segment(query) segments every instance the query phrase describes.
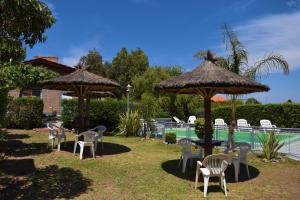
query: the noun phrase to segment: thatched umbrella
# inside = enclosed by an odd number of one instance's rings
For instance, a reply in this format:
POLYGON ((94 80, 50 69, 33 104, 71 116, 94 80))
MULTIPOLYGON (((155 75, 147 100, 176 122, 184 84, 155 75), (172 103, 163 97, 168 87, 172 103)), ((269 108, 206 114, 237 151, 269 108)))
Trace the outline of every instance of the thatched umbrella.
POLYGON ((205 111, 204 115, 205 119, 205 154, 209 156, 212 152, 212 138, 211 115, 211 103, 210 99, 217 93, 226 94, 245 94, 254 92, 267 91, 269 90, 269 87, 256 82, 247 78, 241 76, 223 68, 218 64, 218 59, 214 58, 213 54, 208 51, 205 60, 203 64, 196 68, 192 71, 184 74, 180 76, 174 77, 167 80, 163 81, 156 86, 158 90, 165 92, 187 94, 198 94, 204 97, 204 107, 205 111))
POLYGON ((84 99, 89 97, 90 91, 111 91, 116 88, 121 86, 117 82, 97 75, 89 72, 85 68, 81 68, 76 70, 76 71, 67 75, 62 76, 48 80, 42 81, 40 83, 43 88, 52 90, 71 91, 75 93, 78 98, 78 105, 80 121, 79 124, 79 130, 80 132, 84 131, 85 127, 84 120, 84 99))
MULTIPOLYGON (((110 97, 115 97, 115 95, 111 92, 95 91, 91 91, 86 95, 90 98, 95 98, 110 97)), ((71 91, 66 91, 68 92, 64 92, 63 95, 73 97, 77 97, 77 94, 75 92, 71 91)))

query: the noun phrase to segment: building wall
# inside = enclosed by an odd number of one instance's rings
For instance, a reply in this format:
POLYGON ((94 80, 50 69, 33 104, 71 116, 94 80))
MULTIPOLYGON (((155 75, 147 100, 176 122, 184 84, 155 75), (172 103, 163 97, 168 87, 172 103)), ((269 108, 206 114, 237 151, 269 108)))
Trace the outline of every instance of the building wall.
POLYGON ((20 93, 19 89, 16 89, 12 90, 8 92, 8 96, 9 96, 17 98, 19 97, 19 93, 20 93))
POLYGON ((43 100, 44 106, 43 112, 46 113, 50 113, 55 112, 59 113, 61 110, 61 91, 56 90, 52 90, 42 89, 42 93, 41 96, 43 100))

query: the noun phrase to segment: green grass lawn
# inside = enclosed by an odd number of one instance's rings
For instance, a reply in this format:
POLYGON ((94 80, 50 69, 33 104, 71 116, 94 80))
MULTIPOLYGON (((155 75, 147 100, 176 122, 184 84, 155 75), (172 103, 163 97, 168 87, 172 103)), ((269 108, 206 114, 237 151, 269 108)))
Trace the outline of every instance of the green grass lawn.
MULTIPOLYGON (((203 183, 200 179, 199 189, 194 190, 195 165, 188 169, 185 175, 177 167, 180 150, 177 145, 164 145, 161 140, 142 140, 141 138, 105 137, 104 150, 98 150, 96 159, 92 159, 87 150, 83 160, 79 160, 79 154, 72 155, 74 135, 69 134, 66 146, 62 146, 62 152, 57 152, 47 148, 48 134, 31 131, 23 131, 9 130, 9 140, 0 144, 1 152, 5 151, 7 158, 0 162, 1 175, 0 180, 0 199, 129 199, 203 199, 203 183)), ((244 167, 241 168, 240 182, 234 182, 233 167, 229 168, 226 172, 229 199, 298 199, 300 192, 300 163, 287 159, 278 163, 266 163, 250 153, 249 160, 251 178, 247 179, 244 167)), ((218 185, 218 180, 211 179, 208 190, 208 199, 226 199, 218 185)))
MULTIPOLYGON (((194 138, 192 139, 197 139, 194 128, 191 128, 190 131, 187 131, 186 128, 175 128, 171 129, 166 129, 165 132, 174 132, 178 138, 189 137, 194 138)), ((235 131, 234 138, 236 142, 246 142, 251 143, 251 133, 246 131, 235 131)), ((276 133, 276 136, 278 140, 282 142, 286 142, 289 140, 291 141, 300 139, 300 134, 286 133, 282 132, 284 133, 276 133)), ((214 137, 216 137, 221 140, 227 141, 228 139, 228 131, 226 130, 219 130, 218 132, 214 131, 214 137)), ((261 137, 266 134, 265 133, 256 131, 254 135, 254 137, 255 143, 259 143, 259 137, 261 137)))

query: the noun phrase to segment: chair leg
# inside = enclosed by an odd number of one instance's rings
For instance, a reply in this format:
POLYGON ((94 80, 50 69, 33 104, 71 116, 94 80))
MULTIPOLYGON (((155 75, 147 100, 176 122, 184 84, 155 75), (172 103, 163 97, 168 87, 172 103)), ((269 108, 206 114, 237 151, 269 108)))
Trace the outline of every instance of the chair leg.
POLYGON ((178 165, 178 169, 180 167, 182 160, 182 156, 180 156, 179 162, 178 165))
POLYGON ((187 161, 189 159, 186 157, 183 158, 182 172, 183 173, 185 173, 187 161))
POLYGON ((209 176, 207 176, 203 175, 204 181, 204 197, 207 197, 207 193, 209 178, 209 176))
POLYGON ((77 146, 77 142, 75 140, 73 153, 75 156, 77 146))
POLYGON ((57 144, 58 142, 57 147, 57 151, 60 151, 60 147, 61 139, 59 138, 58 137, 57 144))
POLYGON ((245 166, 247 171, 248 178, 250 179, 250 176, 248 164, 246 162, 245 166))
POLYGON ((225 176, 223 176, 221 177, 224 189, 225 196, 227 197, 227 189, 225 176))
POLYGON ((200 169, 199 170, 200 166, 199 167, 197 163, 196 171, 195 182, 195 189, 197 189, 198 182, 200 169))
POLYGON ((54 144, 55 140, 53 137, 52 142, 52 150, 54 148, 54 144))
POLYGON ((80 145, 80 160, 82 160, 83 156, 84 145, 80 145))
POLYGON ((91 147, 93 155, 93 158, 95 158, 95 148, 93 144, 91 147))
POLYGON ((233 162, 235 173, 235 181, 238 182, 240 167, 240 163, 238 162, 233 162))

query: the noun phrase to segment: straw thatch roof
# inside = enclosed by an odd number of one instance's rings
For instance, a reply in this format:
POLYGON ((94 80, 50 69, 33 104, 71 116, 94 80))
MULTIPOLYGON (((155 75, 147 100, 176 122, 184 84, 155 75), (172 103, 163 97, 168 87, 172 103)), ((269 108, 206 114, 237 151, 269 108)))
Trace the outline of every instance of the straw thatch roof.
POLYGON ((85 69, 77 69, 75 72, 62 76, 48 80, 43 81, 39 82, 43 87, 43 88, 48 89, 60 90, 65 91, 74 90, 74 87, 81 86, 83 86, 89 88, 89 91, 108 91, 120 86, 118 83, 112 80, 97 75, 89 72, 85 69))
MULTIPOLYGON (((243 94, 261 91, 268 91, 269 87, 261 84, 253 80, 241 76, 223 68, 218 64, 217 60, 210 55, 208 55, 204 63, 192 71, 176 77, 171 78, 167 80, 163 81, 156 86, 156 88, 162 91, 168 92, 179 93, 196 93, 201 94, 205 93, 208 88, 212 94, 220 93, 227 94, 243 94)), ((210 54, 210 52, 207 53, 210 54)))
MULTIPOLYGON (((115 95, 114 94, 110 92, 94 91, 93 92, 89 92, 88 95, 92 98, 110 97, 115 97, 115 95)), ((65 92, 62 94, 66 96, 77 97, 77 94, 74 92, 65 92)))

